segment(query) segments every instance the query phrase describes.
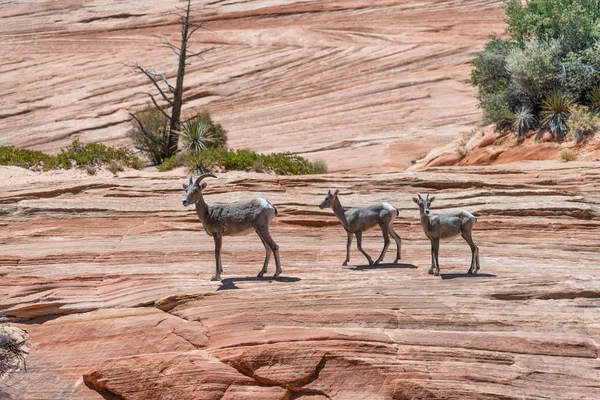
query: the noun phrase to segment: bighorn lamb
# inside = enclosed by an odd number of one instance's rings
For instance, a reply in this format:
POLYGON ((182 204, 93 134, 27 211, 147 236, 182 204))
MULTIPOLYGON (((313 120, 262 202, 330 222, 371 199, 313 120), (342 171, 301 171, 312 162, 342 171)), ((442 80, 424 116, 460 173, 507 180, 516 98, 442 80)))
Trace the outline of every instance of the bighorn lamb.
POLYGON ((279 247, 271 237, 269 230, 270 223, 277 212, 276 208, 268 201, 261 198, 231 203, 218 203, 210 206, 205 202, 202 191, 206 188, 206 182, 201 183, 203 179, 209 177, 216 178, 214 174, 206 173, 197 178, 194 183, 191 177, 188 185, 183 185, 186 195, 183 201, 184 207, 195 203, 197 213, 208 235, 213 236, 215 243, 216 273, 210 280, 221 280, 222 267, 221 260, 221 249, 223 236, 234 236, 247 234, 251 230, 255 231, 261 239, 266 251, 266 255, 263 267, 257 277, 262 277, 267 271, 268 264, 270 259, 271 250, 274 254, 276 263, 276 271, 274 278, 278 277, 282 272, 279 255, 279 247))
POLYGON ((430 214, 430 207, 435 198, 428 195, 424 200, 420 195, 412 200, 419 206, 420 212, 420 221, 426 235, 431 242, 431 249, 432 265, 428 272, 429 274, 440 275, 440 267, 438 258, 439 252, 439 243, 441 238, 450 238, 461 234, 464 239, 470 246, 472 254, 471 266, 467 274, 476 274, 480 268, 479 259, 479 250, 473 241, 472 236, 472 230, 477 220, 473 215, 466 211, 462 210, 444 214, 430 214))
POLYGON ((397 246, 397 253, 393 264, 396 264, 401 257, 401 240, 393 228, 393 222, 398 214, 398 210, 389 204, 384 203, 367 207, 359 208, 343 208, 338 198, 339 190, 336 190, 333 194, 330 190, 324 200, 319 206, 322 209, 326 207, 331 207, 335 215, 340 221, 346 231, 348 236, 347 243, 347 255, 343 264, 345 267, 350 260, 350 251, 353 234, 355 234, 357 239, 357 246, 360 252, 367 258, 369 265, 378 264, 382 261, 390 244, 390 234, 395 241, 397 246), (384 247, 378 259, 374 263, 370 256, 362 249, 362 233, 376 225, 379 225, 383 234, 384 242, 384 247))

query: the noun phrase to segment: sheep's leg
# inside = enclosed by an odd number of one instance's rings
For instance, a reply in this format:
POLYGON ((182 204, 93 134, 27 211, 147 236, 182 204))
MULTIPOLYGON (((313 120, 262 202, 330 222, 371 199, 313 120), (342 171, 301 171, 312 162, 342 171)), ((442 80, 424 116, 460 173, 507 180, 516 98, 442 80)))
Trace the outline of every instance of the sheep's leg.
POLYGON ((211 281, 218 281, 222 280, 220 275, 222 271, 221 257, 222 237, 221 235, 215 234, 213 236, 215 243, 215 253, 216 265, 215 274, 211 279, 211 281))
POLYGON ((357 247, 362 254, 366 257, 369 263, 369 265, 373 265, 373 261, 371 257, 362 249, 362 231, 355 231, 357 242, 357 247))
MULTIPOLYGON (((270 247, 273 252, 275 258, 276 266, 276 272, 274 275, 274 279, 281 275, 282 271, 280 260, 279 251, 279 247, 272 238, 269 232, 268 227, 260 229, 262 237, 267 246, 270 247)), ((267 261, 265 259, 265 264, 267 261)))
POLYGON ((382 232, 384 240, 384 246, 380 255, 374 264, 377 265, 383 260, 388 249, 390 244, 389 232, 389 228, 385 227, 383 226, 385 225, 380 225, 382 232))
POLYGON ((472 253, 472 257, 471 264, 468 274, 476 274, 479 269, 479 262, 478 257, 479 253, 478 248, 473 241, 471 231, 463 231, 462 236, 469 245, 471 249, 472 253))
POLYGON ((401 239, 399 235, 394 231, 392 222, 391 224, 390 222, 389 228, 389 232, 392 237, 396 243, 397 248, 397 252, 396 257, 393 263, 396 265, 401 258, 401 239))
POLYGON ((257 276, 257 277, 262 278, 265 272, 266 274, 268 266, 268 265, 270 261, 270 257, 272 251, 270 247, 265 241, 262 235, 258 230, 257 233, 263 244, 265 248, 266 254, 264 264, 262 269, 257 276))
POLYGON ((428 274, 434 274, 435 266, 435 255, 434 250, 435 248, 433 239, 430 239, 431 245, 431 266, 429 270, 428 269, 428 274))
POLYGON ((347 252, 345 261, 343 262, 343 266, 347 266, 347 265, 350 260, 350 253, 353 236, 353 233, 351 232, 347 232, 348 237, 347 238, 347 252))
POLYGON ((440 275, 439 255, 439 243, 440 243, 439 239, 433 239, 434 247, 434 253, 436 268, 434 272, 435 277, 440 275))

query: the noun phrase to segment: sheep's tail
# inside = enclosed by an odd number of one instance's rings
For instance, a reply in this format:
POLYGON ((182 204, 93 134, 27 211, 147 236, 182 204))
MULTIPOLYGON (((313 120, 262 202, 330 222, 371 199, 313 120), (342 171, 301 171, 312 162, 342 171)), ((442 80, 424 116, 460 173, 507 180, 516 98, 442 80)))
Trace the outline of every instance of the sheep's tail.
POLYGON ((267 200, 267 201, 272 208, 273 206, 273 208, 275 211, 275 215, 279 214, 278 213, 278 210, 277 209, 271 202, 267 200))

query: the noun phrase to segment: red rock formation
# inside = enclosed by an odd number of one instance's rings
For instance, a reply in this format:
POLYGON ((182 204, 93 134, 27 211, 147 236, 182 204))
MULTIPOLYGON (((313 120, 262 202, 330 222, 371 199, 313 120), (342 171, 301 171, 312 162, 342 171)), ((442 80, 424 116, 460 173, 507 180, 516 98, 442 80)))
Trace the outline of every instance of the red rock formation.
MULTIPOLYGON (((16 374, 1 387, 13 399, 257 399, 520 399, 525 398, 594 399, 599 388, 597 344, 600 340, 597 237, 600 232, 596 163, 534 163, 487 167, 439 168, 396 174, 291 177, 230 173, 210 182, 207 199, 210 203, 262 195, 274 202, 280 211, 271 230, 280 247, 284 273, 281 280, 255 279, 265 253, 261 243, 250 236, 229 238, 223 243, 224 282, 209 282, 214 266, 213 241, 205 235, 193 211, 180 206, 184 173, 125 172, 118 177, 102 171, 92 178, 77 170, 36 175, 16 168, 0 167, 2 224, 0 228, 0 312, 31 334, 28 372, 16 374), (395 227, 403 239, 402 265, 363 266, 359 252, 353 247, 350 267, 341 267, 345 254, 345 234, 330 211, 319 210, 317 204, 328 188, 340 188, 347 205, 365 205, 375 199, 392 203, 401 211, 395 227), (480 276, 468 278, 469 248, 459 239, 441 243, 442 280, 427 274, 430 260, 429 243, 423 235, 411 197, 418 191, 436 193, 435 209, 466 208, 479 216, 474 236, 482 252, 480 276)), ((369 232, 363 246, 374 255, 382 246, 379 232, 369 232)))
MULTIPOLYGON (((333 170, 370 168, 395 170, 409 165, 410 160, 442 144, 480 120, 474 89, 467 83, 472 55, 479 51, 489 35, 503 31, 502 13, 499 0, 453 1, 396 1, 388 0, 274 1, 192 2, 209 30, 195 36, 194 48, 216 46, 215 50, 190 65, 186 79, 187 111, 205 106, 230 132, 230 146, 262 151, 289 150, 314 158, 324 158, 333 170)), ((172 14, 178 1, 140 1, 108 2, 104 0, 82 2, 61 0, 50 2, 18 2, 0 8, 2 45, 1 74, 0 142, 55 152, 75 138, 126 144, 127 111, 146 104, 146 95, 135 94, 150 89, 147 80, 122 64, 135 61, 165 72, 172 79, 177 63, 171 50, 160 44, 163 34, 175 42, 178 34, 177 17, 172 14)))

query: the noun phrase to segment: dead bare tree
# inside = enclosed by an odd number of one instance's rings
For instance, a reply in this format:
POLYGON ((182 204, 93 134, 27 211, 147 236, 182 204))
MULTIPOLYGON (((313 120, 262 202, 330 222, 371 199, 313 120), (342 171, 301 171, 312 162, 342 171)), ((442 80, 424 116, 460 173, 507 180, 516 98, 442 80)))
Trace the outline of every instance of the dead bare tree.
MULTIPOLYGON (((158 73, 136 63, 129 66, 143 74, 149 79, 167 106, 161 106, 153 94, 149 92, 142 92, 149 96, 155 108, 159 110, 165 116, 169 122, 169 130, 163 158, 169 157, 175 154, 177 150, 178 140, 178 131, 181 120, 181 114, 183 103, 183 98, 184 78, 189 59, 196 57, 202 58, 202 55, 212 50, 214 47, 206 48, 197 52, 191 52, 188 48, 189 41, 194 33, 200 29, 204 28, 203 23, 195 23, 191 14, 191 0, 188 0, 186 8, 179 8, 174 14, 180 17, 181 33, 181 41, 179 46, 175 46, 165 37, 162 42, 173 51, 178 57, 178 66, 175 86, 170 85, 165 73, 158 73), (170 109, 170 113, 164 109, 170 109)), ((142 131, 146 131, 142 121, 130 112, 130 115, 137 123, 142 131)))

